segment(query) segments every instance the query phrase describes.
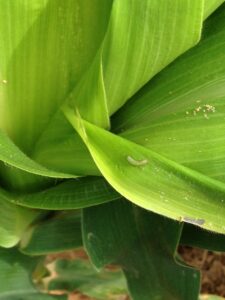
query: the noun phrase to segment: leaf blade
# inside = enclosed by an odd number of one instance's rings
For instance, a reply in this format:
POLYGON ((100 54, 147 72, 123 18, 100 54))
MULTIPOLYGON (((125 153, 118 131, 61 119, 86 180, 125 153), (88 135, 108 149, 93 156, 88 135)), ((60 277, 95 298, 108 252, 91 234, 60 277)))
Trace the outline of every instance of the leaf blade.
POLYGON ((98 206, 96 209, 90 208, 83 210, 83 229, 84 243, 87 251, 93 263, 98 269, 107 264, 116 264, 121 266, 126 277, 131 298, 135 300, 160 299, 197 299, 198 293, 199 275, 197 271, 189 269, 175 262, 175 251, 179 237, 181 226, 180 224, 153 214, 134 206, 125 200, 120 200, 115 202, 98 206), (152 238, 153 236, 158 238, 152 238))

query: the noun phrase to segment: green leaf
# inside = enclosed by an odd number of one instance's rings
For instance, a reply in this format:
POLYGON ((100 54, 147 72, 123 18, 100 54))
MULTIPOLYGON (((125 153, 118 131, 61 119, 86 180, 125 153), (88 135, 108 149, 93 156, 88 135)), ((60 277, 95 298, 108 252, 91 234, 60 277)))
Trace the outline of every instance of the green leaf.
MULTIPOLYGON (((141 1, 115 0, 112 6, 108 27, 99 49, 89 68, 70 94, 67 99, 71 106, 78 107, 80 113, 83 118, 105 128, 109 127, 108 117, 118 109, 141 87, 152 77, 175 58, 198 42, 201 32, 203 12, 203 0, 190 0, 178 1, 151 1, 145 0, 141 1)), ((48 124, 49 128, 43 134, 37 144, 34 154, 35 159, 41 163, 51 166, 59 170, 66 170, 78 175, 98 175, 96 168, 76 135, 72 135, 71 128, 66 127, 63 117, 59 115, 48 124), (59 131, 63 133, 63 138, 59 138, 59 131), (81 156, 81 161, 77 158, 81 156)))
POLYGON ((176 248, 181 233, 182 225, 178 223, 162 217, 152 214, 125 201, 120 200, 111 203, 98 206, 95 208, 88 208, 83 210, 83 234, 85 247, 93 263, 97 268, 101 268, 107 264, 115 264, 121 266, 126 277, 128 286, 132 299, 142 300, 157 299, 178 300, 197 299, 199 290, 199 272, 182 265, 176 259, 176 248))
POLYGON ((225 128, 224 120, 225 114, 225 91, 224 87, 225 73, 225 65, 220 63, 225 59, 225 30, 224 26, 225 8, 224 4, 205 24, 204 38, 199 45, 189 51, 172 64, 154 79, 132 99, 129 103, 115 118, 114 122, 116 131, 123 129, 126 130, 121 135, 126 138, 144 146, 164 156, 190 168, 198 171, 210 178, 225 182, 224 164, 225 160, 224 152, 225 146, 224 132, 225 128))
POLYGON ((127 293, 126 281, 121 271, 115 270, 103 270, 98 273, 88 261, 76 259, 75 261, 69 260, 57 260, 51 268, 57 274, 55 278, 49 282, 48 287, 49 290, 67 290, 72 291, 76 290, 83 294, 98 300, 112 300, 121 299, 121 295, 122 296, 127 293))
POLYGON ((205 0, 204 3, 204 17, 205 19, 215 10, 223 3, 224 3, 224 0, 205 0))
POLYGON ((13 4, 0 0, 1 19, 0 26, 1 41, 0 45, 1 75, 2 83, 0 88, 3 95, 1 102, 1 113, 3 117, 0 127, 5 129, 16 144, 27 153, 31 152, 36 141, 45 129, 51 118, 90 64, 93 59, 105 33, 111 8, 111 1, 95 0, 71 0, 63 1, 40 0, 28 1, 14 0, 13 4))
POLYGON ((5 190, 0 189, 0 246, 8 248, 8 247, 12 247, 17 244, 26 228, 40 215, 40 211, 37 211, 26 208, 21 207, 9 202, 8 195, 3 191, 5 190))
POLYGON ((96 164, 109 183, 123 196, 134 203, 142 207, 152 211, 177 220, 195 224, 204 228, 220 232, 225 232, 225 224, 224 219, 225 207, 223 202, 225 195, 225 184, 175 162, 151 150, 123 138, 82 120, 74 114, 73 110, 64 107, 64 112, 71 123, 80 134, 87 146, 96 164))
POLYGON ((71 213, 62 213, 57 215, 31 227, 25 231, 22 238, 20 242, 20 250, 24 253, 28 255, 45 255, 51 253, 56 253, 77 248, 82 246, 81 228, 80 221, 80 216, 78 212, 73 212, 71 213))
POLYGON ((66 297, 52 297, 48 295, 44 295, 40 294, 38 290, 34 286, 32 282, 32 275, 35 270, 36 266, 38 262, 38 259, 28 257, 21 254, 15 249, 0 249, 0 283, 1 281, 0 290, 0 299, 3 300, 52 300, 57 299, 62 300, 66 300, 66 297))
POLYGON ((49 188, 44 189, 40 192, 23 194, 7 193, 8 201, 27 207, 34 208, 53 210, 77 209, 96 205, 118 199, 121 197, 103 178, 99 177, 85 177, 83 178, 78 178, 74 180, 69 180, 58 184, 49 188))
POLYGON ((37 142, 33 151, 32 158, 36 161, 45 166, 52 169, 71 174, 84 176, 91 175, 95 175, 99 176, 100 173, 95 164, 83 142, 79 135, 75 133, 73 129, 64 116, 61 112, 58 112, 48 125, 40 138, 37 142))
POLYGON ((107 109, 110 115, 119 108, 142 86, 161 69, 179 55, 198 42, 201 32, 203 8, 203 1, 182 1, 182 6, 179 1, 168 2, 155 0, 149 2, 148 0, 136 1, 132 1, 127 0, 121 1, 116 0, 113 4, 108 28, 99 52, 87 73, 81 81, 81 86, 76 87, 72 97, 83 118, 97 125, 106 127, 100 123, 101 116, 107 114, 107 109), (101 86, 98 86, 99 75, 99 69, 101 69, 101 86), (96 110, 96 100, 98 103, 98 110, 96 110), (98 91, 102 91, 100 98, 98 91), (102 109, 102 103, 106 105, 102 109), (171 11, 171 4, 174 6, 171 11), (91 90, 92 95, 89 95, 91 90))
MULTIPOLYGON (((1 106, 0 128, 7 133, 17 146, 30 157, 34 157, 35 146, 42 138, 58 111, 61 105, 67 98, 71 91, 89 67, 95 56, 106 30, 112 1, 96 0, 73 0, 61 1, 41 0, 27 1, 15 0, 12 5, 0 0, 0 33, 2 38, 0 44, 0 56, 1 66, 0 83, 1 106)), ((22 190, 28 179, 24 178, 24 183, 19 182, 21 174, 17 175, 12 172, 6 179, 14 189, 22 190)), ((75 159, 73 166, 78 164, 78 170, 83 167, 82 156, 81 160, 75 159)), ((75 150, 84 149, 78 140, 75 150)), ((59 166, 54 164, 52 169, 64 172, 59 166)), ((95 171, 97 170, 90 158, 88 163, 95 171)), ((74 158, 74 149, 70 149, 70 158, 74 158)), ((59 148, 58 159, 64 155, 59 148)), ((86 158, 88 152, 84 150, 82 155, 86 158)), ((53 127, 55 131, 62 124, 53 127)), ((58 131, 55 138, 58 139, 58 131)), ((3 172, 9 172, 3 168, 3 172)), ((77 174, 73 171, 73 175, 77 174)))
POLYGON ((74 178, 74 175, 57 172, 48 169, 40 165, 31 159, 16 146, 9 138, 6 134, 1 131, 0 132, 0 160, 7 164, 8 165, 19 169, 33 174, 49 177, 56 178, 74 178))
POLYGON ((23 191, 25 190, 26 192, 36 190, 41 187, 46 187, 49 183, 51 178, 72 178, 77 177, 73 175, 55 171, 42 166, 30 158, 15 145, 12 141, 5 133, 0 130, 0 161, 4 162, 0 166, 0 174, 2 178, 2 183, 10 190, 23 191), (38 174, 40 176, 34 176, 38 174), (40 177, 42 176, 47 178, 40 177))
POLYGON ((103 44, 103 69, 105 88, 109 112, 111 114, 124 104, 133 94, 157 73, 179 55, 198 42, 201 32, 203 8, 203 1, 188 0, 180 1, 162 1, 155 0, 151 1, 145 0, 141 1, 117 0, 113 5, 108 29, 103 44))
POLYGON ((182 244, 190 246, 195 247, 201 248, 213 251, 225 252, 225 235, 220 234, 216 234, 213 232, 207 231, 191 225, 189 224, 185 224, 183 228, 182 234, 180 242, 182 244))

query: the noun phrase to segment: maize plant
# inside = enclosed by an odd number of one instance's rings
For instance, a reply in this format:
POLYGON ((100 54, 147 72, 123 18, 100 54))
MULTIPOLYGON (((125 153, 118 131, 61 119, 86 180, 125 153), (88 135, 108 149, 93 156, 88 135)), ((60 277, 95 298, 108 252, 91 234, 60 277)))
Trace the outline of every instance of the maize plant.
POLYGON ((225 252, 225 6, 221 0, 0 0, 0 247, 0 300, 42 300, 67 299, 66 293, 76 291, 98 300, 122 299, 126 296, 134 300, 189 300, 206 299, 200 293, 200 272, 184 263, 177 251, 178 244, 184 244, 217 251, 225 252), (45 258, 51 254, 84 248, 90 260, 56 260, 51 266, 53 274, 46 267, 45 258))

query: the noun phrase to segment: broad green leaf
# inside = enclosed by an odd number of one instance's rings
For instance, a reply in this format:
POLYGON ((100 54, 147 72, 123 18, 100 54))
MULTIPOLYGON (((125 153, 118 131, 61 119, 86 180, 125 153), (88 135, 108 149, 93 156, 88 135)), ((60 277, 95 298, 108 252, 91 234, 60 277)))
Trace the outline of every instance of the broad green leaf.
POLYGON ((86 177, 73 180, 69 180, 58 184, 50 188, 46 188, 39 192, 25 194, 7 193, 8 200, 16 204, 27 207, 51 210, 77 209, 96 205, 118 199, 121 197, 102 177, 86 177))
POLYGON ((224 203, 225 191, 225 184, 221 182, 206 176, 201 173, 177 163, 153 151, 100 128, 81 119, 75 115, 74 111, 68 108, 64 108, 64 112, 71 123, 80 134, 87 146, 96 164, 109 183, 122 195, 126 198, 139 206, 173 219, 198 225, 204 228, 222 233, 225 232, 225 223, 224 219, 225 209, 224 203))
MULTIPOLYGON (((0 0, 0 7, 1 15, 0 28, 1 39, 0 46, 0 56, 1 66, 0 75, 1 115, 0 128, 7 132, 10 137, 20 149, 32 158, 35 148, 48 126, 54 118, 60 106, 68 97, 70 93, 91 64, 101 43, 107 28, 112 1, 96 0, 68 0, 64 1, 58 0, 38 0, 30 1, 14 0, 13 4, 0 0)), ((12 172, 7 180, 16 188, 22 184, 18 183, 20 175, 15 174, 15 178, 12 172)), ((76 146, 74 142, 76 152, 72 147, 70 154, 70 159, 78 152, 85 147, 80 146, 80 140, 76 146)), ((73 166, 79 162, 77 169, 84 167, 82 159, 75 159, 73 166)), ((64 155, 66 151, 64 147, 64 153, 58 152, 58 159, 64 155)), ((57 165, 53 165, 53 170, 62 170, 57 165)), ((92 169, 96 169, 92 161, 89 163, 92 169)), ((55 131, 62 125, 54 126, 55 131)), ((58 131, 55 137, 58 141, 58 131)), ((84 158, 87 151, 84 150, 84 158)), ((72 175, 76 174, 73 169, 72 175)))
POLYGON ((117 132, 123 128, 125 132, 121 133, 122 136, 146 147, 166 157, 200 172, 207 176, 218 180, 224 182, 225 178, 224 168, 225 164, 225 142, 224 135, 225 125, 224 121, 225 115, 225 91, 224 87, 225 77, 225 66, 222 62, 225 58, 225 30, 224 26, 225 8, 225 4, 205 23, 205 28, 204 37, 200 44, 181 57, 157 76, 129 102, 129 106, 126 106, 115 118, 114 122, 117 132))
POLYGON ((26 228, 40 215, 40 211, 37 211, 26 208, 24 208, 9 202, 8 195, 3 191, 5 190, 0 189, 0 246, 8 248, 8 247, 12 247, 17 244, 26 228))
POLYGON ((76 259, 75 261, 69 260, 57 260, 51 268, 56 273, 56 277, 48 283, 48 290, 67 290, 72 291, 76 290, 83 294, 93 298, 97 300, 118 300, 122 298, 127 292, 126 282, 124 277, 121 271, 115 270, 103 270, 98 273, 88 261, 76 259))
POLYGON ((35 270, 37 264, 39 259, 32 258, 25 256, 21 254, 15 249, 0 249, 0 299, 3 300, 52 300, 56 299, 63 300, 67 299, 64 297, 55 297, 47 295, 41 295, 32 282, 32 275, 35 270))
POLYGON ((1 16, 0 27, 1 40, 0 47, 1 74, 2 78, 1 91, 2 96, 1 103, 1 113, 4 117, 1 121, 1 128, 5 129, 16 144, 27 153, 31 153, 34 144, 47 125, 57 109, 88 67, 93 59, 105 33, 111 8, 111 1, 95 0, 68 0, 64 1, 58 0, 40 0, 28 1, 16 0, 11 3, 1 0, 0 5, 1 16))
POLYGON ((20 250, 24 253, 28 255, 45 255, 51 253, 56 253, 74 249, 82 246, 81 228, 80 221, 80 216, 78 212, 74 212, 70 213, 63 213, 59 214, 52 218, 47 219, 47 220, 34 225, 24 232, 23 236, 20 242, 20 250))
POLYGON ((113 2, 108 28, 101 46, 92 64, 79 83, 69 97, 68 101, 78 107, 80 113, 83 118, 97 125, 104 127, 109 127, 109 121, 106 116, 113 113, 119 108, 141 87, 152 77, 175 58, 198 42, 201 32, 204 0, 184 0, 181 5, 180 1, 160 1, 156 0, 150 1, 147 0, 137 1, 124 0, 124 1, 117 0, 113 2), (173 10, 170 9, 173 4, 173 10))
POLYGON ((121 266, 126 277, 131 297, 134 300, 164 299, 171 300, 194 300, 198 298, 199 286, 199 272, 193 269, 183 266, 180 261, 176 261, 176 248, 181 233, 182 225, 178 223, 148 212, 123 200, 110 203, 98 206, 95 208, 88 208, 83 210, 83 229, 84 245, 93 263, 98 269, 107 264, 115 264, 121 266))
POLYGON ((125 1, 116 0, 113 4, 109 25, 103 44, 103 71, 105 88, 109 112, 111 114, 124 104, 130 97, 154 75, 173 60, 179 55, 198 42, 201 32, 203 9, 203 1, 199 0, 185 0, 181 2, 176 0, 169 1, 159 0, 148 1, 148 0, 137 1, 123 0, 125 1))
POLYGON ((212 232, 204 230, 201 229, 189 224, 185 224, 183 228, 182 234, 180 242, 181 244, 205 249, 213 251, 225 252, 225 235, 220 234, 216 234, 212 232))
MULTIPOLYGON (((70 94, 67 99, 71 106, 78 107, 80 113, 83 118, 105 128, 109 127, 109 122, 107 117, 118 109, 141 87, 152 77, 175 58, 198 42, 201 32, 203 12, 203 0, 185 0, 181 2, 177 0, 161 1, 114 0, 112 7, 108 27, 100 48, 86 73, 84 73, 79 83, 70 94)), ((66 170, 78 175, 98 175, 97 171, 90 158, 77 136, 72 134, 71 128, 67 128, 61 116, 55 118, 48 124, 49 128, 43 134, 35 147, 34 158, 42 164, 48 164, 61 171, 65 165, 66 170), (63 138, 59 138, 58 130, 62 131, 64 127, 63 138), (81 156, 81 162, 73 153, 81 156), (71 158, 71 164, 67 158, 71 158)))

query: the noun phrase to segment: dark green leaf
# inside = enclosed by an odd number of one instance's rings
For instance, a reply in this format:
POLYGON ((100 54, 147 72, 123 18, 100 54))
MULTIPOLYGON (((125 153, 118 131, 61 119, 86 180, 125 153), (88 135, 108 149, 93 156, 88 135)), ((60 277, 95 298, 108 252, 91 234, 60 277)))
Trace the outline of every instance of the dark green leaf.
POLYGON ((120 198, 120 195, 101 177, 84 177, 82 178, 77 178, 74 180, 69 180, 58 184, 50 188, 42 190, 41 192, 25 194, 23 195, 13 194, 7 193, 8 199, 12 202, 26 207, 52 210, 71 209, 77 209, 91 206, 111 201, 120 198))
POLYGON ((155 299, 180 300, 188 299, 193 300, 198 298, 199 280, 199 272, 181 265, 176 259, 176 248, 180 236, 182 225, 178 223, 148 212, 122 200, 83 210, 83 227, 84 243, 87 251, 92 261, 97 268, 101 268, 107 264, 119 264, 122 268, 125 274, 132 299, 143 300, 155 299))
POLYGON ((200 228, 189 224, 185 224, 183 228, 182 234, 181 238, 180 243, 185 245, 207 249, 213 251, 220 251, 225 252, 225 235, 221 234, 219 234, 205 230, 203 230, 200 228))
POLYGON ((20 250, 24 253, 28 255, 45 255, 50 253, 54 253, 61 252, 74 249, 82 246, 81 228, 79 212, 71 212, 69 213, 63 213, 59 214, 54 217, 35 225, 30 227, 27 231, 25 231, 22 238, 20 242, 20 250))
POLYGON ((53 297, 46 295, 42 295, 34 286, 32 279, 32 275, 35 270, 37 264, 39 259, 32 258, 25 256, 17 251, 16 249, 0 249, 0 299, 3 300, 54 300, 52 299, 66 300, 66 297, 53 297))

